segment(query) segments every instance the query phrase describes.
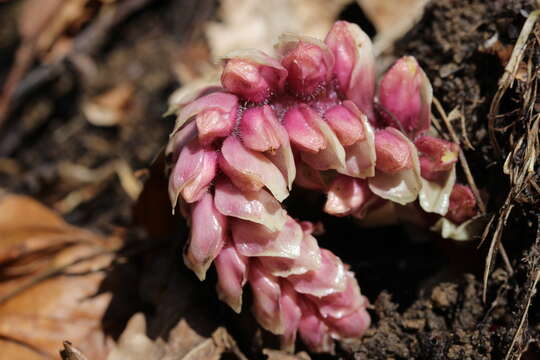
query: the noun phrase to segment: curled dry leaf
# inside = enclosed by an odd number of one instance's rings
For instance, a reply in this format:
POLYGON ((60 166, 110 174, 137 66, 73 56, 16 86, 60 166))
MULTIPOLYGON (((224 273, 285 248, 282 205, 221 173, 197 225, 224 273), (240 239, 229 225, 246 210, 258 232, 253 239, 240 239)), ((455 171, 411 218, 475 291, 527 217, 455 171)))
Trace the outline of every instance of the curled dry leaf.
POLYGON ((83 103, 82 110, 88 121, 95 126, 115 126, 125 120, 129 112, 129 106, 134 94, 135 89, 130 83, 125 83, 116 86, 113 88, 101 94, 90 99, 83 103))
POLYGON ((26 360, 57 356, 64 340, 69 339, 80 346, 81 351, 91 359, 103 358, 110 343, 101 330, 101 319, 109 303, 110 295, 98 291, 105 274, 101 271, 112 262, 113 252, 122 244, 118 238, 106 238, 91 232, 71 226, 53 212, 29 197, 13 195, 5 195, 0 198, 0 233, 2 237, 0 243, 0 340, 3 358, 26 360))

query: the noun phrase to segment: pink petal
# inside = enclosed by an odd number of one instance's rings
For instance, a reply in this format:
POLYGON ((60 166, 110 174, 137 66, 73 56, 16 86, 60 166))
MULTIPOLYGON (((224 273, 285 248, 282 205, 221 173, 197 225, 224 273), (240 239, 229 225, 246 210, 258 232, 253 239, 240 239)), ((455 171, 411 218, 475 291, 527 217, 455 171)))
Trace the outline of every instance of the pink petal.
POLYGON ((199 200, 206 191, 215 176, 217 164, 217 155, 215 151, 203 148, 195 138, 188 145, 184 146, 174 167, 169 178, 169 196, 174 209, 176 206, 177 200, 180 193, 186 202, 191 203, 199 200))
POLYGON ((345 151, 335 134, 330 127, 315 111, 303 103, 287 112, 284 117, 284 125, 291 139, 292 144, 297 148, 302 151, 301 156, 302 160, 316 170, 343 169, 345 166, 345 151))
POLYGON ((346 270, 341 260, 328 250, 324 249, 321 249, 321 265, 319 268, 300 275, 292 275, 288 277, 296 291, 302 293, 320 297, 344 291, 346 287, 346 270))
POLYGON ((321 265, 321 252, 315 238, 305 231, 304 232, 300 249, 300 255, 295 258, 275 257, 263 257, 259 258, 260 263, 266 268, 268 272, 275 276, 286 277, 291 275, 304 274, 309 271, 318 269, 321 265))
POLYGON ((377 171, 375 176, 368 179, 370 190, 380 197, 402 205, 415 201, 419 193, 422 186, 418 156, 415 146, 399 131, 390 127, 383 130, 390 135, 390 142, 384 143, 389 148, 377 152, 377 171), (388 161, 388 156, 392 156, 392 160, 385 164, 384 169, 387 171, 402 167, 402 169, 394 173, 379 171, 379 162, 388 161), (408 153, 408 157, 397 154, 396 145, 399 144, 399 150, 408 153), (409 169, 409 164, 413 164, 409 169))
POLYGON ((194 271, 201 281, 205 280, 206 273, 212 262, 220 252, 226 239, 226 233, 227 221, 225 217, 215 209, 212 195, 206 192, 201 199, 193 205, 191 220, 191 231, 190 238, 184 253, 184 261, 188 268, 194 271))
POLYGON ((188 120, 197 115, 196 119, 199 139, 203 145, 208 144, 218 137, 225 137, 231 132, 235 124, 238 105, 238 99, 235 95, 219 92, 214 92, 199 98, 182 108, 178 116, 173 134, 177 132, 188 120))
POLYGON ((317 153, 327 147, 327 143, 324 135, 318 125, 317 120, 319 117, 315 112, 306 105, 302 105, 293 108, 286 112, 283 118, 283 125, 287 131, 291 142, 295 148, 304 151, 317 153))
POLYGON ((287 74, 287 70, 276 60, 259 50, 246 50, 234 52, 224 58, 225 62, 225 67, 222 74, 221 81, 224 87, 231 92, 237 94, 248 101, 257 102, 263 101, 275 92, 279 92, 283 90, 284 85, 287 74))
POLYGON ((377 161, 376 164, 376 169, 389 174, 394 174, 404 170, 412 168, 412 155, 409 147, 408 140, 404 140, 402 136, 396 134, 393 128, 376 131, 375 138, 375 145, 377 161))
POLYGON ((273 111, 270 106, 266 105, 260 107, 255 107, 248 109, 244 112, 240 122, 240 134, 243 144, 249 149, 260 152, 273 151, 279 148, 281 144, 277 129, 280 125, 273 111))
POLYGON ((364 129, 360 119, 343 105, 336 105, 325 111, 324 117, 336 135, 343 146, 349 146, 365 138, 364 129))
POLYGON ((248 260, 236 252, 235 247, 228 243, 223 248, 214 261, 216 267, 218 278, 217 291, 220 300, 228 304, 236 313, 240 313, 242 306, 242 289, 247 280, 247 268, 248 260))
POLYGON ((296 336, 302 314, 300 309, 298 295, 294 289, 287 280, 283 279, 280 281, 281 285, 281 296, 279 300, 280 310, 280 314, 282 318, 283 328, 283 333, 281 337, 281 349, 290 352, 294 352, 296 336))
POLYGON ((362 127, 364 136, 353 144, 345 147, 346 157, 346 168, 337 170, 342 174, 358 178, 365 178, 375 176, 376 153, 375 146, 375 137, 374 132, 366 116, 358 110, 358 108, 351 101, 344 101, 343 106, 347 108, 351 113, 355 114, 358 119, 359 117, 362 127))
POLYGON ((455 165, 450 170, 438 174, 436 182, 422 178, 422 187, 419 194, 419 202, 422 209, 427 212, 436 213, 443 216, 448 212, 450 201, 450 196, 455 182, 456 176, 455 165))
POLYGON ((373 105, 375 85, 375 75, 374 56, 370 39, 356 24, 352 24, 344 21, 338 21, 334 25, 326 37, 325 42, 334 55, 335 60, 334 73, 337 79, 341 89, 348 99, 353 101, 362 112, 366 114, 370 121, 374 121, 373 105))
POLYGON ((450 220, 454 223, 459 225, 475 216, 477 213, 476 199, 471 189, 467 186, 459 184, 455 184, 450 197, 450 202, 448 212, 445 217, 450 220))
POLYGON ((437 181, 442 176, 444 177, 454 166, 458 159, 459 147, 457 144, 438 138, 426 135, 418 137, 414 142, 417 149, 420 154, 421 173, 423 178, 433 181, 437 181))
POLYGON ((283 334, 284 330, 280 309, 281 287, 280 289, 279 279, 266 272, 264 267, 256 260, 251 263, 249 274, 249 280, 253 295, 253 305, 252 310, 255 317, 262 327, 275 334, 283 334))
POLYGON ((280 125, 280 132, 279 136, 280 142, 280 147, 272 153, 271 152, 266 154, 269 159, 276 165, 281 172, 283 176, 286 180, 288 189, 290 190, 292 189, 292 185, 296 177, 296 167, 293 154, 288 135, 285 129, 280 125))
POLYGON ((288 73, 287 81, 289 86, 296 95, 303 96, 307 96, 313 93, 331 78, 334 62, 333 56, 324 43, 317 39, 304 36, 284 35, 279 38, 280 42, 277 46, 278 51, 283 57, 281 61, 282 65, 287 69, 288 73))
POLYGON ((282 209, 281 205, 274 197, 264 190, 253 192, 242 192, 227 180, 223 179, 218 181, 215 187, 215 206, 223 215, 234 217, 264 225, 271 231, 278 231, 282 229, 287 220, 286 210, 282 209))
POLYGON ((331 329, 332 336, 336 339, 358 338, 362 336, 369 327, 371 322, 370 317, 365 308, 361 308, 356 311, 340 319, 328 318, 324 320, 331 329))
POLYGON ((172 133, 166 148, 165 153, 171 162, 176 163, 181 151, 187 143, 191 142, 197 135, 197 128, 195 122, 189 122, 188 124, 173 134, 172 133))
POLYGON ((329 353, 334 353, 334 343, 330 335, 330 331, 328 327, 320 316, 315 306, 306 299, 300 303, 302 314, 298 329, 300 337, 305 345, 313 352, 320 353, 324 352, 329 353))
POLYGON ((260 153, 246 148, 242 144, 240 140, 234 136, 230 136, 222 143, 221 153, 219 157, 220 168, 236 186, 245 191, 258 191, 265 185, 279 201, 284 200, 288 195, 287 185, 281 172, 267 157, 260 153))
POLYGON ((320 298, 312 297, 312 301, 316 304, 322 317, 324 318, 331 317, 337 319, 342 318, 356 311, 361 308, 364 308, 367 304, 367 299, 361 295, 359 286, 352 272, 347 272, 346 276, 347 280, 346 290, 320 298))
POLYGON ((253 257, 257 257, 272 256, 286 258, 296 258, 300 255, 303 236, 302 227, 293 219, 289 217, 286 223, 281 231, 271 232, 264 226, 249 221, 241 220, 233 220, 231 224, 232 234, 237 251, 244 256, 253 257))
POLYGON ((326 213, 337 216, 345 216, 357 211, 360 207, 364 206, 371 197, 372 193, 369 189, 367 182, 346 176, 338 175, 331 183, 327 196, 327 200, 324 209, 326 213))
POLYGON ((387 125, 393 126, 406 132, 409 137, 414 138, 418 135, 428 130, 430 126, 430 118, 432 95, 432 87, 427 77, 419 65, 414 57, 406 56, 398 60, 384 76, 380 83, 379 92, 379 103, 393 116, 388 116, 387 125))

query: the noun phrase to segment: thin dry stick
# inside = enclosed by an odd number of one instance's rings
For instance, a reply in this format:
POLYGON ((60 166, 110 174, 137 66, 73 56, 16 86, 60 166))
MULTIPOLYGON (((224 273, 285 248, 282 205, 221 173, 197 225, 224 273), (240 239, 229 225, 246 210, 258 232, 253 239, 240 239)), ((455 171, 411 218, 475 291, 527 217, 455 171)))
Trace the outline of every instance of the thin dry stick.
POLYGON ((533 295, 534 297, 536 287, 540 279, 540 268, 536 273, 533 283, 528 291, 528 297, 526 305, 523 311, 519 325, 514 335, 509 349, 504 359, 507 360, 510 358, 512 350, 516 343, 519 335, 522 330, 527 317, 528 311, 530 307, 532 300, 533 295))
MULTIPOLYGON (((460 162, 470 187, 477 201, 481 214, 486 214, 486 206, 481 197, 478 189, 463 151, 460 148, 459 153, 460 162)), ((433 101, 449 132, 453 142, 460 145, 459 139, 444 109, 438 99, 434 97, 433 101)), ((498 241, 498 248, 508 273, 513 274, 513 269, 506 251, 502 243, 498 241)), ((491 263, 488 258, 487 264, 491 263)), ((486 288, 485 283, 483 288, 486 288)))

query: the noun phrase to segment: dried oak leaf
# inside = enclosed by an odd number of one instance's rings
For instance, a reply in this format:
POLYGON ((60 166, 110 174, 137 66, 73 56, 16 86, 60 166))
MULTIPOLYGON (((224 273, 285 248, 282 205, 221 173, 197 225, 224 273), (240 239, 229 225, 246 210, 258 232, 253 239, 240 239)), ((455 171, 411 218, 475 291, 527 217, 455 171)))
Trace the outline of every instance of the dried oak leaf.
POLYGON ((109 354, 107 360, 220 360, 224 354, 231 354, 239 360, 248 360, 238 348, 234 340, 224 328, 217 328, 209 338, 205 338, 199 335, 190 327, 186 321, 182 319, 171 331, 167 342, 160 338, 153 340, 147 336, 146 321, 143 314, 137 312, 129 321, 127 326, 116 345, 109 354))
POLYGON ((101 331, 101 320, 110 300, 109 294, 99 292, 99 287, 105 275, 103 271, 112 261, 114 252, 122 244, 118 237, 107 238, 68 224, 52 211, 29 197, 14 195, 5 195, 0 197, 0 344, 3 358, 24 360, 56 357, 64 340, 68 339, 80 346, 81 351, 93 360, 104 359, 111 341, 101 331))

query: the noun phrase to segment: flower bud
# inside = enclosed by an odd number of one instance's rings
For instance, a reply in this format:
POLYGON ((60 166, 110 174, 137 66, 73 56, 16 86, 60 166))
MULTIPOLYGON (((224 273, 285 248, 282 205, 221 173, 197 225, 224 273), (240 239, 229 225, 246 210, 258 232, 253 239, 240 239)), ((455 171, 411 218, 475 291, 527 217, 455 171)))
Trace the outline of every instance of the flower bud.
POLYGON ((319 117, 312 109, 305 105, 301 105, 293 108, 286 112, 283 118, 283 125, 287 131, 291 142, 296 148, 303 151, 317 153, 327 147, 327 142, 316 121, 319 117))
POLYGON ((300 337, 309 349, 314 352, 319 352, 334 353, 334 344, 328 327, 318 312, 316 307, 307 299, 300 302, 300 307, 302 312, 302 316, 300 320, 298 329, 300 337))
POLYGON ((211 143, 217 138, 227 137, 235 126, 238 107, 238 99, 235 95, 220 92, 216 92, 203 96, 183 107, 178 116, 173 133, 174 134, 190 119, 196 115, 196 120, 199 140, 203 146, 211 143))
POLYGON ((224 215, 257 223, 265 226, 271 231, 280 231, 286 223, 287 219, 286 211, 282 208, 280 204, 274 197, 264 190, 260 190, 256 192, 243 192, 228 181, 229 180, 221 179, 215 184, 215 196, 214 200, 216 208, 224 215))
POLYGON ((357 211, 361 207, 366 204, 373 194, 369 189, 366 181, 353 178, 348 176, 339 175, 334 178, 327 194, 327 200, 325 204, 324 211, 329 214, 337 216, 345 216, 357 211))
POLYGON ((369 328, 371 321, 370 317, 365 308, 361 308, 344 317, 337 319, 330 317, 324 320, 330 328, 333 337, 337 339, 357 338, 361 337, 368 328, 369 328))
POLYGON ((289 280, 295 289, 300 293, 312 295, 318 297, 326 296, 335 293, 344 291, 346 287, 346 273, 345 268, 341 260, 328 250, 324 249, 321 249, 321 265, 318 269, 306 272, 305 274, 297 275, 292 275, 288 277, 289 280))
POLYGON ((344 106, 340 105, 333 106, 325 112, 324 117, 340 141, 343 146, 347 146, 352 145, 358 141, 363 140, 365 137, 364 128, 359 118, 358 118, 344 106))
POLYGON ((280 311, 280 305, 279 301, 281 296, 281 290, 278 278, 267 273, 262 265, 256 260, 251 262, 249 274, 249 282, 252 289, 253 297, 253 312, 258 322, 267 330, 278 335, 284 332, 282 319, 280 311))
POLYGON ((281 295, 279 300, 280 314, 282 319, 283 331, 281 338, 281 349, 290 352, 294 352, 294 348, 297 332, 302 314, 299 304, 299 296, 287 280, 280 280, 281 288, 281 295))
POLYGON ((427 77, 417 62, 414 57, 407 56, 401 58, 390 68, 381 81, 379 89, 379 102, 389 114, 386 118, 386 125, 392 126, 403 130, 409 137, 413 139, 418 135, 428 130, 430 126, 430 116, 432 97, 432 87, 427 77))
POLYGON ((236 136, 230 136, 223 142, 219 159, 220 168, 237 187, 245 191, 258 191, 265 185, 279 202, 283 200, 288 196, 287 184, 280 170, 264 155, 258 152, 246 148, 236 136))
POLYGON ((194 271, 201 281, 205 280, 206 273, 215 258, 221 250, 226 240, 226 234, 227 220, 222 214, 218 212, 214 205, 213 196, 206 192, 201 199, 193 206, 191 218, 191 232, 189 241, 184 254, 184 261, 188 268, 194 271))
POLYGON ((248 101, 257 102, 262 102, 275 92, 282 91, 287 75, 287 70, 276 60, 259 50, 246 50, 232 53, 225 58, 225 66, 221 77, 221 81, 224 88, 233 93, 237 94, 248 101))
POLYGON ((322 259, 320 249, 315 238, 308 233, 304 231, 301 244, 300 245, 300 251, 299 255, 293 258, 272 256, 274 257, 260 257, 259 260, 261 264, 265 267, 270 274, 281 277, 287 277, 291 275, 296 275, 305 274, 310 271, 316 270, 320 268, 322 259))
POLYGON ((243 144, 248 148, 255 151, 263 152, 270 151, 272 152, 281 146, 280 135, 277 128, 281 126, 273 111, 269 105, 263 105, 265 106, 247 109, 244 113, 240 121, 240 134, 243 144))
POLYGON ((361 292, 353 272, 347 272, 346 277, 347 284, 345 290, 341 292, 322 297, 323 298, 310 297, 316 305, 317 304, 319 311, 323 318, 331 317, 337 319, 342 318, 360 309, 365 307, 367 303, 367 299, 359 293, 361 292))
POLYGON ((392 127, 388 127, 383 130, 379 130, 375 135, 376 165, 377 172, 375 176, 368 178, 370 190, 376 195, 384 199, 403 205, 407 204, 416 200, 422 187, 422 181, 417 151, 414 145, 404 134, 392 127))
POLYGON ((247 269, 248 259, 238 254, 236 250, 232 244, 227 243, 220 252, 214 262, 216 267, 218 278, 217 291, 220 300, 228 304, 236 313, 240 313, 242 306, 242 289, 247 280, 247 269))
POLYGON ((289 217, 286 223, 281 231, 269 231, 265 226, 248 221, 235 219, 233 220, 231 225, 232 235, 237 251, 244 256, 253 257, 265 257, 270 256, 294 259, 300 256, 303 237, 303 232, 301 227, 293 218, 289 217))
POLYGON ((335 62, 333 71, 336 77, 342 93, 356 104, 361 111, 367 115, 370 121, 374 122, 373 104, 375 85, 375 74, 374 57, 371 40, 356 24, 352 24, 344 21, 338 21, 334 25, 326 37, 325 42, 334 56, 335 62))
POLYGON ((201 198, 214 178, 216 173, 217 163, 217 154, 215 151, 208 149, 202 147, 196 139, 183 147, 169 178, 169 196, 174 209, 176 205, 178 197, 181 193, 184 200, 189 203, 193 203, 201 198))
POLYGON ((317 39, 309 37, 304 37, 289 35, 284 35, 280 38, 280 42, 277 46, 278 50, 283 56, 281 62, 288 72, 287 82, 294 94, 300 96, 307 96, 312 94, 323 84, 330 80, 334 64, 333 56, 324 43, 317 39))
POLYGON ((476 199, 471 189, 467 186, 459 184, 455 184, 450 197, 450 202, 448 211, 445 217, 454 223, 459 225, 473 217, 477 214, 476 199))
POLYGON ((376 169, 389 174, 394 174, 403 170, 412 168, 413 164, 412 163, 411 153, 407 141, 401 137, 396 135, 395 132, 385 129, 376 132, 375 136, 376 164, 376 169))
POLYGON ((415 139, 415 144, 420 154, 420 161, 422 177, 434 181, 438 180, 445 173, 451 170, 458 159, 459 148, 457 144, 435 137, 425 135, 415 139))

